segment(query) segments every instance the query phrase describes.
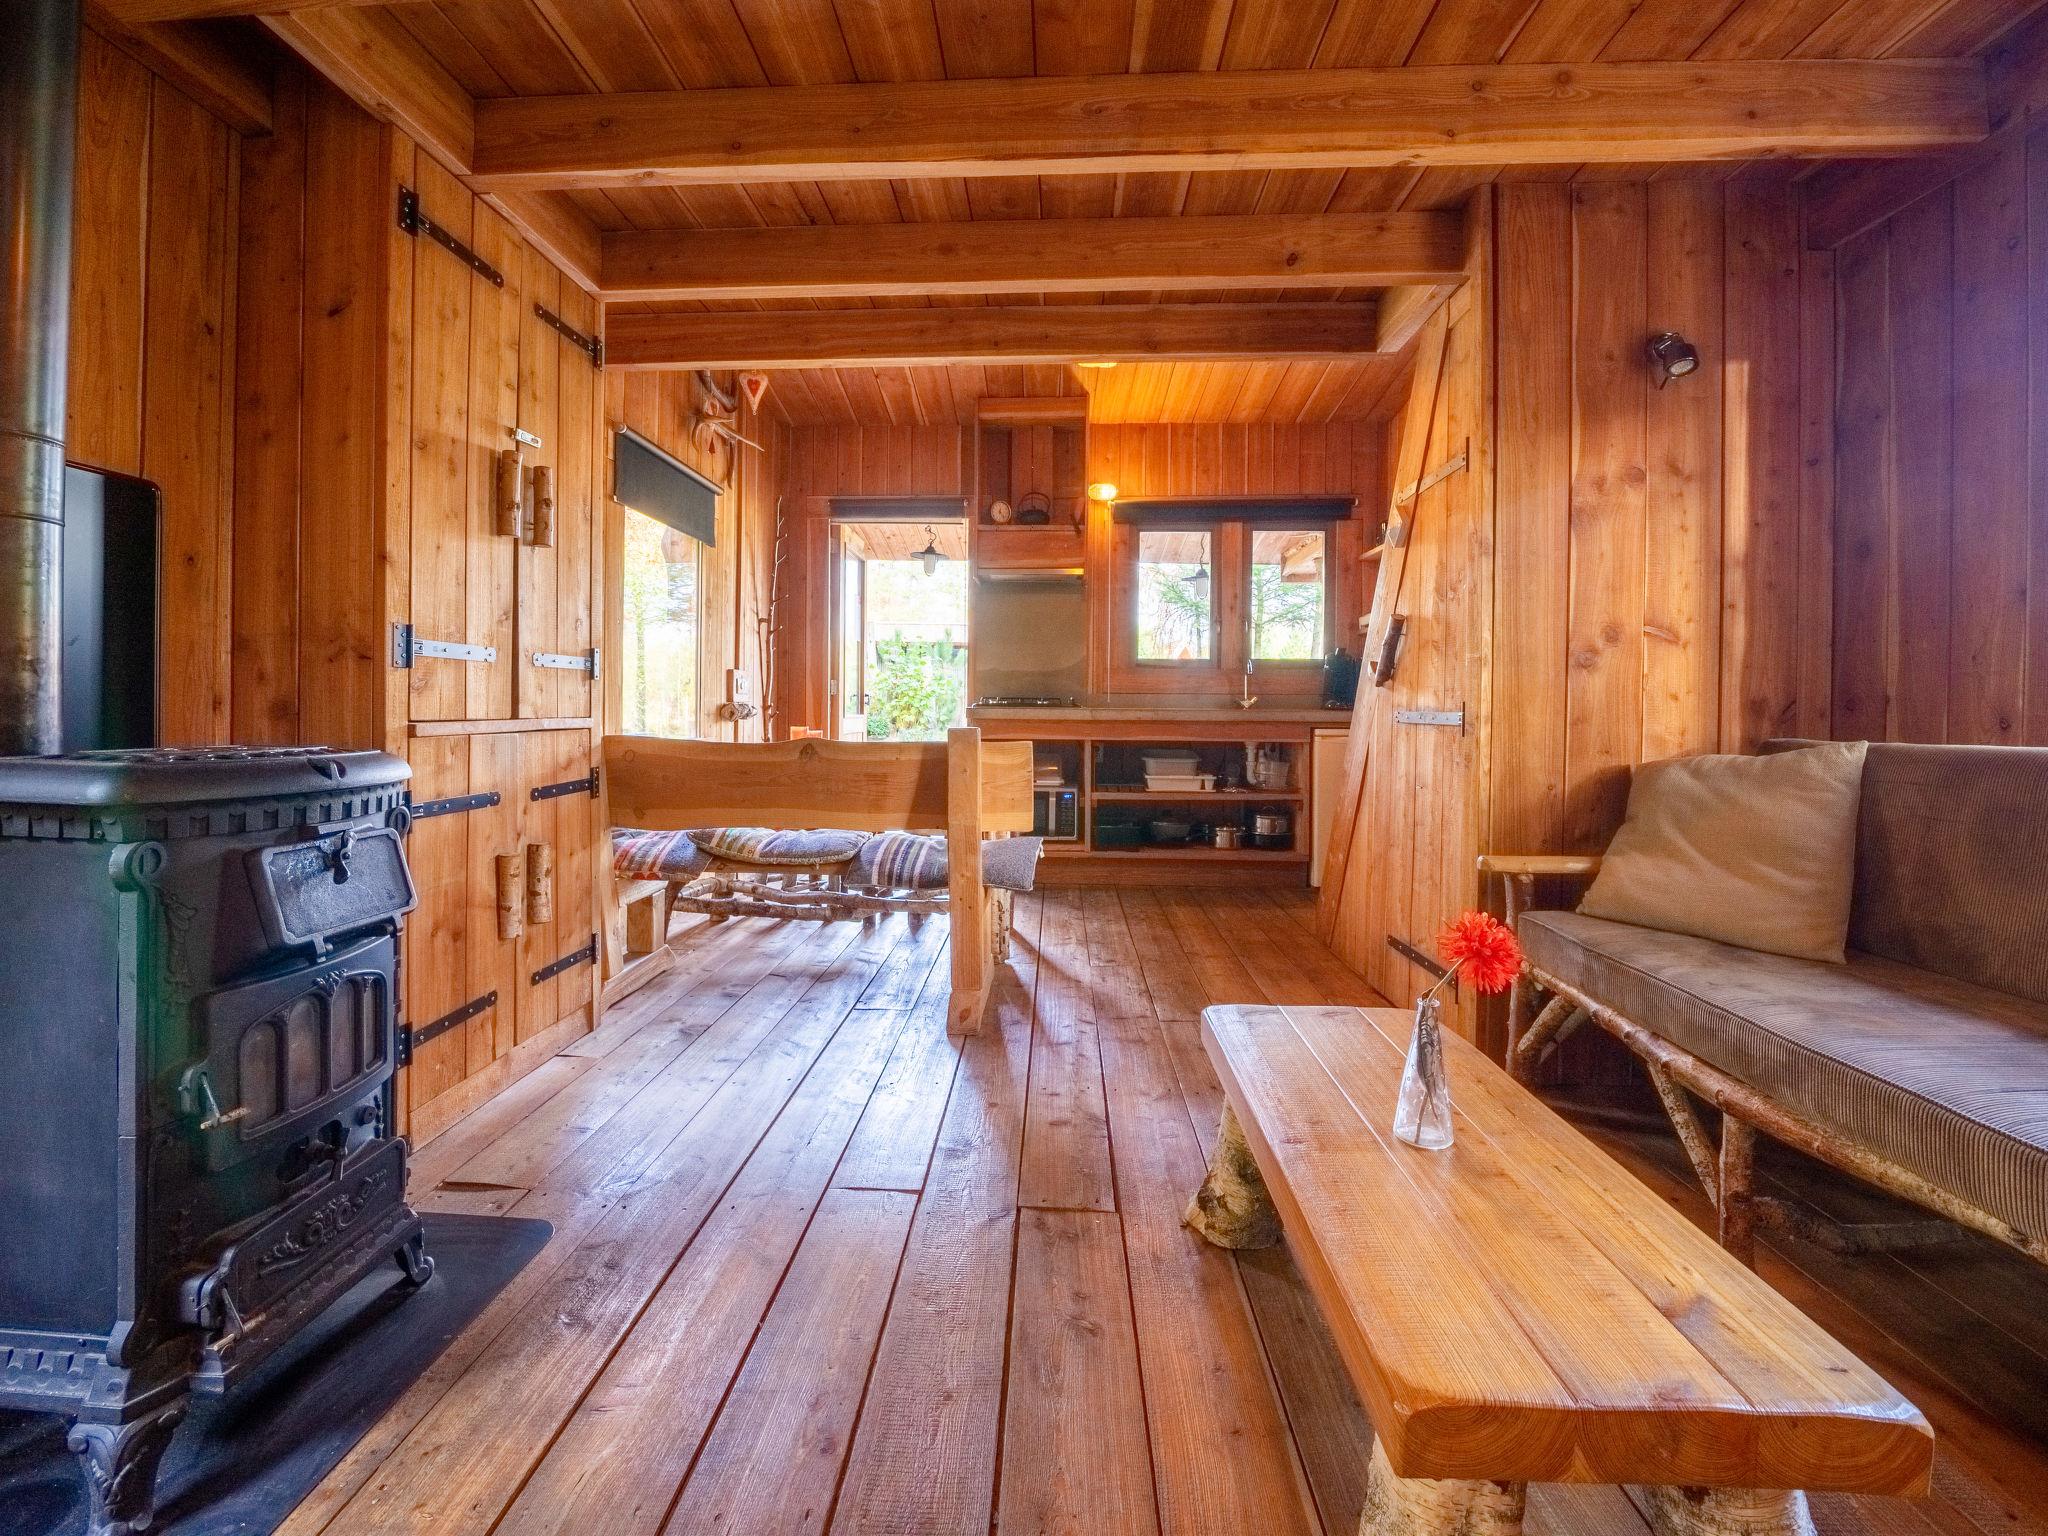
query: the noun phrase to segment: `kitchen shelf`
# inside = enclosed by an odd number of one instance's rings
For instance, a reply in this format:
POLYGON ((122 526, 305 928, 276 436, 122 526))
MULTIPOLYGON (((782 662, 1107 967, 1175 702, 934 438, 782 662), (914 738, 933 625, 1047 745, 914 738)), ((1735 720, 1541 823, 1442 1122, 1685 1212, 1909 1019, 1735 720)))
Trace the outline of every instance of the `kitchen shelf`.
POLYGON ((1310 856, 1307 850, 1273 850, 1250 848, 1223 849, 1207 846, 1147 845, 1128 849, 1115 848, 1094 850, 1099 856, 1136 859, 1149 858, 1179 861, 1200 860, 1232 861, 1237 860, 1272 863, 1298 862, 1306 863, 1310 856))
POLYGON ((1300 801, 1305 797, 1301 789, 1267 790, 1160 791, 1116 788, 1112 789, 1098 788, 1093 792, 1093 799, 1099 802, 1161 802, 1170 803, 1193 802, 1232 802, 1251 803, 1277 801, 1300 801))

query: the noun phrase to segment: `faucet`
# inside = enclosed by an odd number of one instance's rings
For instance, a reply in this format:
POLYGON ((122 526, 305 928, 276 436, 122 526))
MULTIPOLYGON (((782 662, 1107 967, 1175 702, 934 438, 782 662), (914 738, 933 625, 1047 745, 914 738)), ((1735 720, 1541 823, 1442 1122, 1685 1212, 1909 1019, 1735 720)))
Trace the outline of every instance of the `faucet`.
POLYGON ((1244 664, 1240 697, 1234 701, 1239 709, 1249 709, 1257 703, 1257 696, 1251 693, 1250 687, 1255 664, 1253 652, 1252 627, 1249 615, 1247 615, 1244 632, 1244 664))

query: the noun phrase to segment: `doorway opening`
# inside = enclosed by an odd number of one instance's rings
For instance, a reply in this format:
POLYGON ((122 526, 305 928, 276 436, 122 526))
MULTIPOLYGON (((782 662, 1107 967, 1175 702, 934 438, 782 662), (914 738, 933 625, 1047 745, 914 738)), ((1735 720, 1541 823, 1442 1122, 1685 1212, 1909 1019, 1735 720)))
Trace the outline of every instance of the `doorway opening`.
POLYGON ((948 502, 951 517, 914 515, 865 520, 835 510, 832 541, 834 612, 832 663, 835 733, 839 739, 879 741, 942 740, 950 728, 966 723, 969 594, 967 526, 956 502, 948 502))

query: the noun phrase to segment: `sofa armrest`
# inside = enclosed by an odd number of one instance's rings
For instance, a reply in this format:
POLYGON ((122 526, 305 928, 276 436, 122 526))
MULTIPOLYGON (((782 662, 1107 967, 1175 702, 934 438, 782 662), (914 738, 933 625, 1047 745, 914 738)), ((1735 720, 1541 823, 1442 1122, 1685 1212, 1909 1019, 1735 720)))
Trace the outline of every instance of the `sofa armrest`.
POLYGON ((1590 878, 1598 873, 1602 863, 1602 855, 1536 855, 1482 854, 1477 861, 1481 875, 1511 877, 1579 877, 1590 878))

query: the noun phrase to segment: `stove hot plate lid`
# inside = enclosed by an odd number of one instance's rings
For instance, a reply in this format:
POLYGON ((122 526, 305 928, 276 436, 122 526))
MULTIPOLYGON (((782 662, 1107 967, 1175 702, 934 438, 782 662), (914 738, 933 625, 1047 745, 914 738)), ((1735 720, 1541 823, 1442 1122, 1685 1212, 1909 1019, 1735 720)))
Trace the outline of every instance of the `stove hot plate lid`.
POLYGON ((92 809, 276 799, 303 795, 366 794, 403 784, 411 773, 405 761, 375 751, 338 751, 323 747, 222 747, 105 750, 46 756, 0 757, 0 804, 92 809))

